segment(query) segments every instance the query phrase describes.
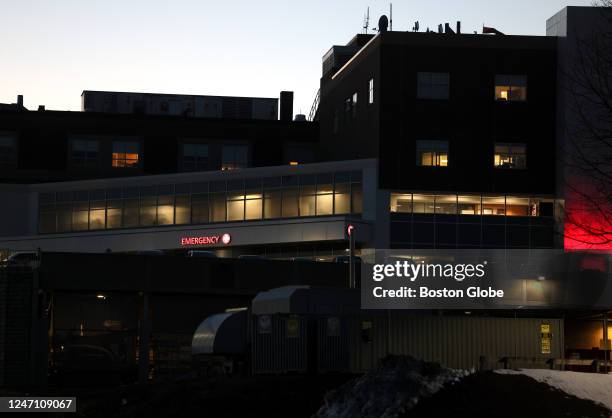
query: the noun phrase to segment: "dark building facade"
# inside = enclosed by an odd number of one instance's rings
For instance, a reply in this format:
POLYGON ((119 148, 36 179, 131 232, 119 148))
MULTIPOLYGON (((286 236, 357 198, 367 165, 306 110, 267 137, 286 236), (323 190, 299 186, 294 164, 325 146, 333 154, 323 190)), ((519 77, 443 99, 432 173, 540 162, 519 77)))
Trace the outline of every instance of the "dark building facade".
POLYGON ((498 193, 534 193, 555 194, 555 148, 556 40, 548 37, 394 32, 384 32, 373 37, 340 69, 326 73, 321 80, 321 101, 319 112, 322 144, 326 158, 380 158, 380 184, 382 188, 439 191, 498 193))
POLYGON ((201 118, 192 117, 57 111, 29 111, 22 109, 11 108, 0 112, 0 181, 7 183, 31 183, 172 173, 192 171, 227 170, 242 168, 313 162, 318 135, 317 123, 272 120, 201 118))

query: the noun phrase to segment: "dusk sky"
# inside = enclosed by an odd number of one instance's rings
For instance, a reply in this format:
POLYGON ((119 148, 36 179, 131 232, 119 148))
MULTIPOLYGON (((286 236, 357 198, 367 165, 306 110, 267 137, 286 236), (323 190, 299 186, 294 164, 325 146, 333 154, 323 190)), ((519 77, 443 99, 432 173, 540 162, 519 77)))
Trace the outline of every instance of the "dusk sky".
MULTIPOLYGON (((295 94, 295 113, 308 113, 318 87, 322 55, 334 44, 345 44, 354 34, 362 32, 363 18, 369 5, 371 27, 376 27, 380 14, 388 14, 389 3, 378 0, 304 1, 199 1, 195 0, 149 1, 3 0, 0 19, 0 103, 14 103, 18 94, 23 94, 26 108, 35 109, 41 104, 52 110, 80 110, 81 90, 104 90, 242 96, 278 97, 280 90, 293 90, 295 94)), ((440 0, 436 1, 397 1, 393 3, 393 30, 410 30, 417 19, 422 30, 437 28, 438 23, 462 21, 462 32, 481 31, 483 23, 507 34, 545 35, 545 20, 568 4, 561 0, 518 0, 510 1, 474 0, 440 0)), ((572 0, 571 5, 590 5, 592 0, 572 0)))

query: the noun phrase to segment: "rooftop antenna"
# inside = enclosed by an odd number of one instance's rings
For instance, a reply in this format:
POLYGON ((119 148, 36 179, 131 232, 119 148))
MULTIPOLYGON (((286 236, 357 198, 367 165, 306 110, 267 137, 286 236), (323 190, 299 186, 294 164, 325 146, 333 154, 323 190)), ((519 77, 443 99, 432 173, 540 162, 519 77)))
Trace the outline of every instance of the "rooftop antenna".
POLYGON ((369 7, 367 7, 367 12, 365 16, 364 17, 364 23, 363 27, 365 35, 366 34, 368 34, 369 22, 369 7))
POLYGON ((392 3, 390 3, 390 14, 389 25, 390 29, 388 30, 392 31, 393 30, 392 27, 392 3))

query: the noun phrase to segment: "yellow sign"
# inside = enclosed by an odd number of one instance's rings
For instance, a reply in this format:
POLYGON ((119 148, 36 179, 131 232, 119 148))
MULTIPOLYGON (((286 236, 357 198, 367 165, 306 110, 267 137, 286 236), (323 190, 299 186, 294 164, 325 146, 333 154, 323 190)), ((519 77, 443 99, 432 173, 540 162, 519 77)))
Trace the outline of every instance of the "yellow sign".
POLYGON ((551 354, 552 335, 551 333, 550 324, 540 324, 541 338, 541 354, 551 354))

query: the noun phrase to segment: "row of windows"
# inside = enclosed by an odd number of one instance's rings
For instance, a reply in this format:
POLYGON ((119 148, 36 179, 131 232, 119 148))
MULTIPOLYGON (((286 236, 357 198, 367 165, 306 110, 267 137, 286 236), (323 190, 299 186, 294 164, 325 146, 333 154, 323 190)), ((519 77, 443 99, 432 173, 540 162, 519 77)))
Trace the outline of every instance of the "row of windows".
MULTIPOLYGON (((446 72, 417 72, 417 98, 421 99, 448 100, 450 96, 450 74, 446 72)), ((508 101, 523 102, 527 100, 527 77, 524 75, 496 75, 494 83, 494 99, 497 101, 508 101)))
MULTIPOLYGON (((138 167, 141 157, 141 145, 139 141, 115 140, 112 145, 112 154, 111 165, 115 168, 131 168, 138 167)), ((71 160, 73 165, 77 167, 97 167, 100 151, 100 141, 95 139, 81 139, 71 140, 71 160)), ((196 144, 186 143, 181 146, 181 155, 184 171, 201 171, 209 169, 209 148, 207 144, 196 144)), ((222 157, 221 170, 229 170, 248 167, 248 145, 223 145, 222 150, 222 157)))
MULTIPOLYGON (((438 140, 416 140, 416 164, 419 166, 432 166, 445 167, 449 165, 449 142, 438 140)), ((526 158, 526 145, 517 143, 494 143, 493 165, 497 168, 518 169, 527 169, 526 158)))
POLYGON ((194 224, 341 214, 359 214, 362 210, 361 172, 342 172, 342 173, 236 180, 201 183, 63 193, 40 194, 39 217, 39 233, 47 233, 126 228, 145 226, 183 224, 194 224))
POLYGON ((554 199, 501 196, 457 195, 453 194, 447 195, 434 195, 403 193, 392 193, 390 200, 390 211, 397 213, 419 213, 461 215, 483 215, 551 217, 554 213, 554 199))

